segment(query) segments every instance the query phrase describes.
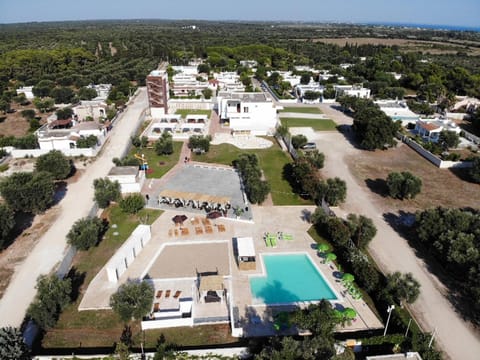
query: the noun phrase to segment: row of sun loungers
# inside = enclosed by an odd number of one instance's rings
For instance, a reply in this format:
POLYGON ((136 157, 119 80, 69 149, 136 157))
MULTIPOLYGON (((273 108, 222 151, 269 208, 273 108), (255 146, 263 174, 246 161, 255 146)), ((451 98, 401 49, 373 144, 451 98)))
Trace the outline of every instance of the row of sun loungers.
MULTIPOLYGON (((155 298, 157 299, 157 300, 162 298, 162 295, 164 295, 163 298, 170 298, 171 292, 171 290, 157 290, 155 298)), ((153 305, 153 312, 159 312, 160 310, 160 302, 155 302, 153 305)), ((182 292, 181 290, 177 290, 173 296, 174 299, 178 299, 180 296, 182 292)))
MULTIPOLYGON (((185 227, 178 229, 177 228, 173 229, 169 229, 168 234, 168 236, 172 237, 173 236, 185 236, 189 235, 189 229, 185 227)), ((202 226, 195 226, 195 233, 196 235, 200 235, 204 233, 208 234, 212 234, 214 232, 213 228, 214 227, 210 225, 209 225, 202 226)), ((219 233, 220 232, 225 232, 226 230, 225 225, 219 223, 216 227, 219 233)))
POLYGON ((271 233, 265 233, 264 235, 264 239, 267 247, 276 247, 277 243, 277 240, 293 240, 293 235, 289 234, 285 234, 282 232, 278 232, 276 235, 271 233))

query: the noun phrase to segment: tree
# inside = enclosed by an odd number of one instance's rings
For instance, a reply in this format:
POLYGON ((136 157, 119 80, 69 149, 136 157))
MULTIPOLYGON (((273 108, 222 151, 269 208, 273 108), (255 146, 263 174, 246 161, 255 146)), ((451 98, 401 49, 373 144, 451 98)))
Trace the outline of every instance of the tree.
POLYGON ((26 109, 21 111, 21 115, 27 120, 33 119, 34 118, 36 114, 34 109, 26 109))
POLYGON ((345 181, 337 177, 333 178, 329 178, 326 182, 319 183, 317 198, 320 199, 323 197, 328 204, 332 206, 337 206, 341 203, 345 201, 346 195, 347 190, 345 181))
POLYGON ((70 174, 72 170, 72 163, 61 151, 57 150, 51 150, 50 152, 41 156, 37 158, 35 166, 35 171, 44 171, 50 173, 54 179, 59 180, 66 179, 70 174))
POLYGON ((9 102, 3 99, 0 99, 0 109, 4 114, 8 112, 8 110, 9 112, 11 107, 9 102))
POLYGON ((308 142, 308 141, 307 137, 301 134, 296 135, 292 136, 291 141, 292 145, 295 149, 299 149, 300 148, 308 142))
POLYGON ((480 157, 476 156, 472 161, 472 166, 469 171, 469 174, 472 180, 476 183, 480 183, 480 157))
POLYGON ((169 133, 165 132, 163 132, 161 136, 155 143, 154 148, 155 146, 155 151, 157 155, 168 155, 173 153, 173 144, 172 137, 169 133))
POLYGON ((194 135, 189 138, 188 146, 192 151, 196 152, 200 151, 201 152, 208 152, 210 147, 211 135, 203 136, 198 135, 194 135))
POLYGON ((0 203, 0 250, 6 241, 10 232, 14 227, 15 225, 14 212, 5 204, 0 203))
POLYGON ((0 183, 0 193, 12 210, 37 214, 43 212, 53 203, 54 191, 54 186, 52 174, 45 172, 19 172, 11 175, 0 183))
POLYGON ((415 279, 411 273, 403 274, 399 272, 394 272, 393 274, 387 275, 387 283, 385 287, 385 293, 392 297, 393 300, 399 304, 400 304, 404 301, 411 304, 417 299, 420 293, 420 286, 419 282, 415 279))
POLYGON ((96 97, 97 97, 97 92, 95 89, 86 87, 82 87, 78 92, 78 98, 81 100, 91 100, 96 97))
POLYGON ((403 172, 399 173, 395 172, 390 172, 387 178, 387 185, 390 196, 394 198, 402 199, 412 199, 421 192, 422 182, 420 178, 415 176, 409 172, 403 172))
POLYGON ((121 190, 120 185, 117 180, 113 182, 107 178, 100 178, 94 180, 94 198, 100 208, 107 208, 112 201, 118 201, 121 197, 121 190))
POLYGON ((76 147, 79 148, 92 148, 98 145, 98 139, 95 135, 91 134, 93 135, 89 135, 85 138, 86 137, 81 137, 81 138, 77 140, 76 147))
POLYGON ((319 169, 323 168, 324 167, 325 155, 317 150, 315 149, 305 153, 305 157, 314 168, 319 169))
POLYGON ((140 194, 136 193, 138 194, 132 194, 127 196, 120 201, 120 207, 124 213, 135 214, 142 209, 145 205, 145 201, 144 197, 140 194))
POLYGON ((33 87, 32 91, 35 96, 41 98, 49 96, 52 89, 54 88, 55 84, 53 81, 49 80, 41 80, 33 87))
POLYGON ((35 98, 33 101, 33 103, 38 110, 43 113, 49 111, 54 108, 54 100, 50 98, 45 98, 39 99, 41 98, 35 98))
POLYGON ((209 88, 205 88, 207 89, 202 90, 202 93, 205 99, 211 99, 212 95, 213 95, 213 91, 209 88))
POLYGON ((152 306, 154 293, 154 289, 150 282, 137 280, 136 281, 130 280, 128 282, 120 286, 116 293, 113 294, 110 298, 110 305, 114 311, 119 315, 122 321, 127 322, 133 318, 138 320, 147 314, 150 310, 152 306))
POLYGON ((296 324, 299 329, 307 329, 311 331, 314 336, 320 336, 327 339, 332 339, 335 327, 340 321, 335 315, 332 307, 329 302, 325 300, 321 300, 319 304, 311 304, 306 309, 297 311, 293 313, 291 318, 292 322, 296 324))
POLYGON ((304 73, 303 75, 302 73, 300 80, 300 84, 307 85, 309 84, 311 79, 311 75, 308 73, 304 73))
POLYGON ((36 290, 37 288, 37 294, 34 300, 28 309, 27 314, 43 329, 47 329, 54 326, 64 308, 70 303, 72 288, 71 279, 67 278, 62 280, 54 274, 47 276, 42 274, 37 281, 36 290))
POLYGON ((322 95, 321 92, 313 91, 307 90, 309 91, 305 91, 303 98, 306 100, 310 101, 314 101, 319 99, 322 95))
POLYGON ((70 230, 67 235, 67 239, 69 244, 74 246, 80 250, 87 250, 91 247, 96 245, 100 241, 101 237, 105 230, 105 225, 103 221, 97 217, 91 218, 81 218, 75 222, 70 230))
POLYGON ((456 132, 450 131, 442 130, 439 137, 439 142, 444 148, 448 149, 453 148, 457 148, 460 142, 459 136, 456 132))
POLYGON ((351 234, 351 238, 357 247, 361 249, 365 249, 368 244, 373 238, 376 234, 377 230, 371 219, 366 217, 362 215, 359 216, 355 214, 349 214, 347 217, 348 222, 348 226, 350 229, 351 234))
POLYGON ((56 111, 56 115, 58 120, 64 120, 72 118, 72 117, 74 113, 72 108, 68 107, 64 107, 64 108, 59 109, 56 111))
POLYGON ((26 360, 31 359, 30 354, 30 350, 26 344, 23 337, 22 333, 18 328, 10 327, 6 327, 0 328, 0 359, 9 360, 26 360))
POLYGON ((71 103, 74 99, 75 94, 73 90, 71 88, 67 87, 58 87, 51 90, 50 95, 55 101, 55 103, 60 104, 64 104, 71 103))

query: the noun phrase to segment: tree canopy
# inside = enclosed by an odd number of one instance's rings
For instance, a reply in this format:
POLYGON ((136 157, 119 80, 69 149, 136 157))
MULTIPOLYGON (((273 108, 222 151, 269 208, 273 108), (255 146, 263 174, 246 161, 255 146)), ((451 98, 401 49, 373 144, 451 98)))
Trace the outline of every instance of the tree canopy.
POLYGON ((136 194, 132 194, 125 197, 120 201, 120 207, 124 213, 135 214, 142 209, 145 205, 145 199, 141 194, 137 193, 136 194))
POLYGON ((112 181, 107 178, 98 178, 100 179, 95 179, 93 184, 94 188, 94 197, 96 202, 100 208, 107 208, 111 202, 118 201, 121 197, 121 193, 120 184, 116 181, 112 181))
POLYGON ((261 179, 261 169, 259 165, 258 158, 255 154, 240 154, 238 158, 234 161, 234 165, 238 170, 243 181, 245 191, 249 200, 253 204, 261 204, 267 197, 270 190, 270 186, 267 181, 261 179))
POLYGON ((18 328, 10 327, 4 327, 0 329, 0 359, 9 360, 27 360, 31 359, 30 350, 26 344, 23 337, 22 332, 18 328))
POLYGON ((131 280, 117 288, 117 292, 112 295, 110 299, 110 305, 115 312, 119 315, 122 321, 127 322, 133 319, 139 320, 151 310, 154 294, 154 288, 148 281, 135 281, 131 280))
POLYGON ((43 212, 53 203, 54 189, 53 177, 50 173, 44 172, 19 172, 11 175, 0 183, 0 192, 3 197, 12 210, 37 214, 43 212))
POLYGON ((47 329, 54 326, 64 308, 70 303, 71 299, 72 285, 70 279, 60 279, 54 274, 49 276, 41 275, 37 281, 37 294, 34 300, 28 309, 27 314, 43 329, 47 329))
POLYGON ((49 153, 39 156, 36 161, 35 168, 36 171, 44 171, 50 173, 54 179, 59 180, 66 179, 70 174, 72 170, 72 163, 61 151, 57 150, 51 150, 49 153))
POLYGON ((14 214, 14 212, 5 204, 0 203, 0 249, 1 249, 8 238, 8 236, 15 225, 14 214))
POLYGON ((156 141, 154 145, 156 154, 159 155, 165 155, 172 154, 173 152, 173 142, 172 137, 169 133, 165 132, 163 132, 160 138, 156 141))
POLYGON ((396 172, 390 172, 386 180, 389 193, 390 197, 401 199, 410 199, 414 198, 421 192, 422 182, 420 178, 415 176, 409 172, 405 171, 400 173, 396 172))
POLYGON ((74 246, 80 250, 87 250, 91 247, 96 245, 105 231, 106 227, 104 223, 101 219, 97 217, 91 218, 83 218, 76 221, 68 233, 67 236, 68 243, 74 246))

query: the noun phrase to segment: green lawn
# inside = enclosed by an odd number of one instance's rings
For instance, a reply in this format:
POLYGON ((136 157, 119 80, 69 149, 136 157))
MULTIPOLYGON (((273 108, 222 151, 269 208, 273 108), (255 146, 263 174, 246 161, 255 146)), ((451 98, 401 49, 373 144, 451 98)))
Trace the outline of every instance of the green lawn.
POLYGON ((157 155, 153 148, 140 149, 132 148, 129 155, 133 156, 135 154, 139 155, 144 154, 149 167, 154 171, 146 176, 149 178, 160 178, 166 173, 178 162, 183 142, 174 141, 173 144, 174 152, 169 155, 157 155))
POLYGON ((267 149, 243 150, 229 144, 211 145, 208 153, 201 155, 193 155, 192 160, 197 161, 211 163, 216 163, 228 165, 232 165, 233 161, 242 153, 255 153, 259 158, 260 165, 264 172, 266 178, 270 184, 272 197, 274 205, 309 205, 313 203, 309 200, 305 200, 293 192, 289 182, 282 177, 284 165, 292 162, 289 156, 281 150, 274 139, 274 145, 267 149))
POLYGON ((333 120, 329 119, 320 119, 298 118, 281 118, 282 124, 288 127, 310 127, 314 129, 312 130, 319 131, 332 131, 336 130, 337 125, 333 120))
MULTIPOLYGON (((85 347, 104 346, 110 346, 118 340, 123 328, 123 324, 115 313, 109 310, 79 312, 78 307, 83 293, 92 279, 130 235, 139 223, 152 224, 164 211, 158 210, 143 209, 136 215, 129 215, 122 212, 118 205, 105 210, 103 216, 109 220, 109 228, 101 242, 97 246, 85 251, 81 251, 76 254, 72 266, 76 272, 78 280, 74 281, 73 289, 79 289, 79 295, 76 300, 65 309, 55 327, 47 331, 42 341, 42 348, 63 347, 76 347, 80 344, 85 347), (112 229, 113 224, 118 226, 112 229), (119 235, 114 235, 117 231, 119 235)), ((140 331, 139 322, 132 323, 132 329, 140 331)))
POLYGON ((279 112, 286 113, 297 113, 316 114, 322 114, 322 112, 319 108, 315 107, 307 107, 300 106, 296 107, 283 107, 285 108, 279 112))
POLYGON ((211 110, 189 109, 191 110, 185 109, 180 109, 176 110, 175 114, 181 115, 184 119, 188 114, 203 115, 207 115, 210 119, 211 114, 211 110))

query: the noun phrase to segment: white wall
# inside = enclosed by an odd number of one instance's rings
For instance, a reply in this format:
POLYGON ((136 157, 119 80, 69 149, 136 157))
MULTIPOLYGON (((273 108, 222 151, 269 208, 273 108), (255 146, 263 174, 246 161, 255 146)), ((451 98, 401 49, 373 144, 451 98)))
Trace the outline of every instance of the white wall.
MULTIPOLYGON (((47 153, 52 149, 13 149, 10 153, 13 158, 23 158, 27 156, 38 157, 47 153)), ((100 147, 95 148, 97 149, 88 148, 82 149, 78 148, 72 149, 60 149, 65 156, 78 156, 95 157, 99 151, 100 147)))
POLYGON ((150 225, 138 225, 127 240, 125 242, 109 260, 106 266, 108 281, 118 283, 118 279, 126 270, 130 266, 146 244, 150 241, 151 237, 150 225))

